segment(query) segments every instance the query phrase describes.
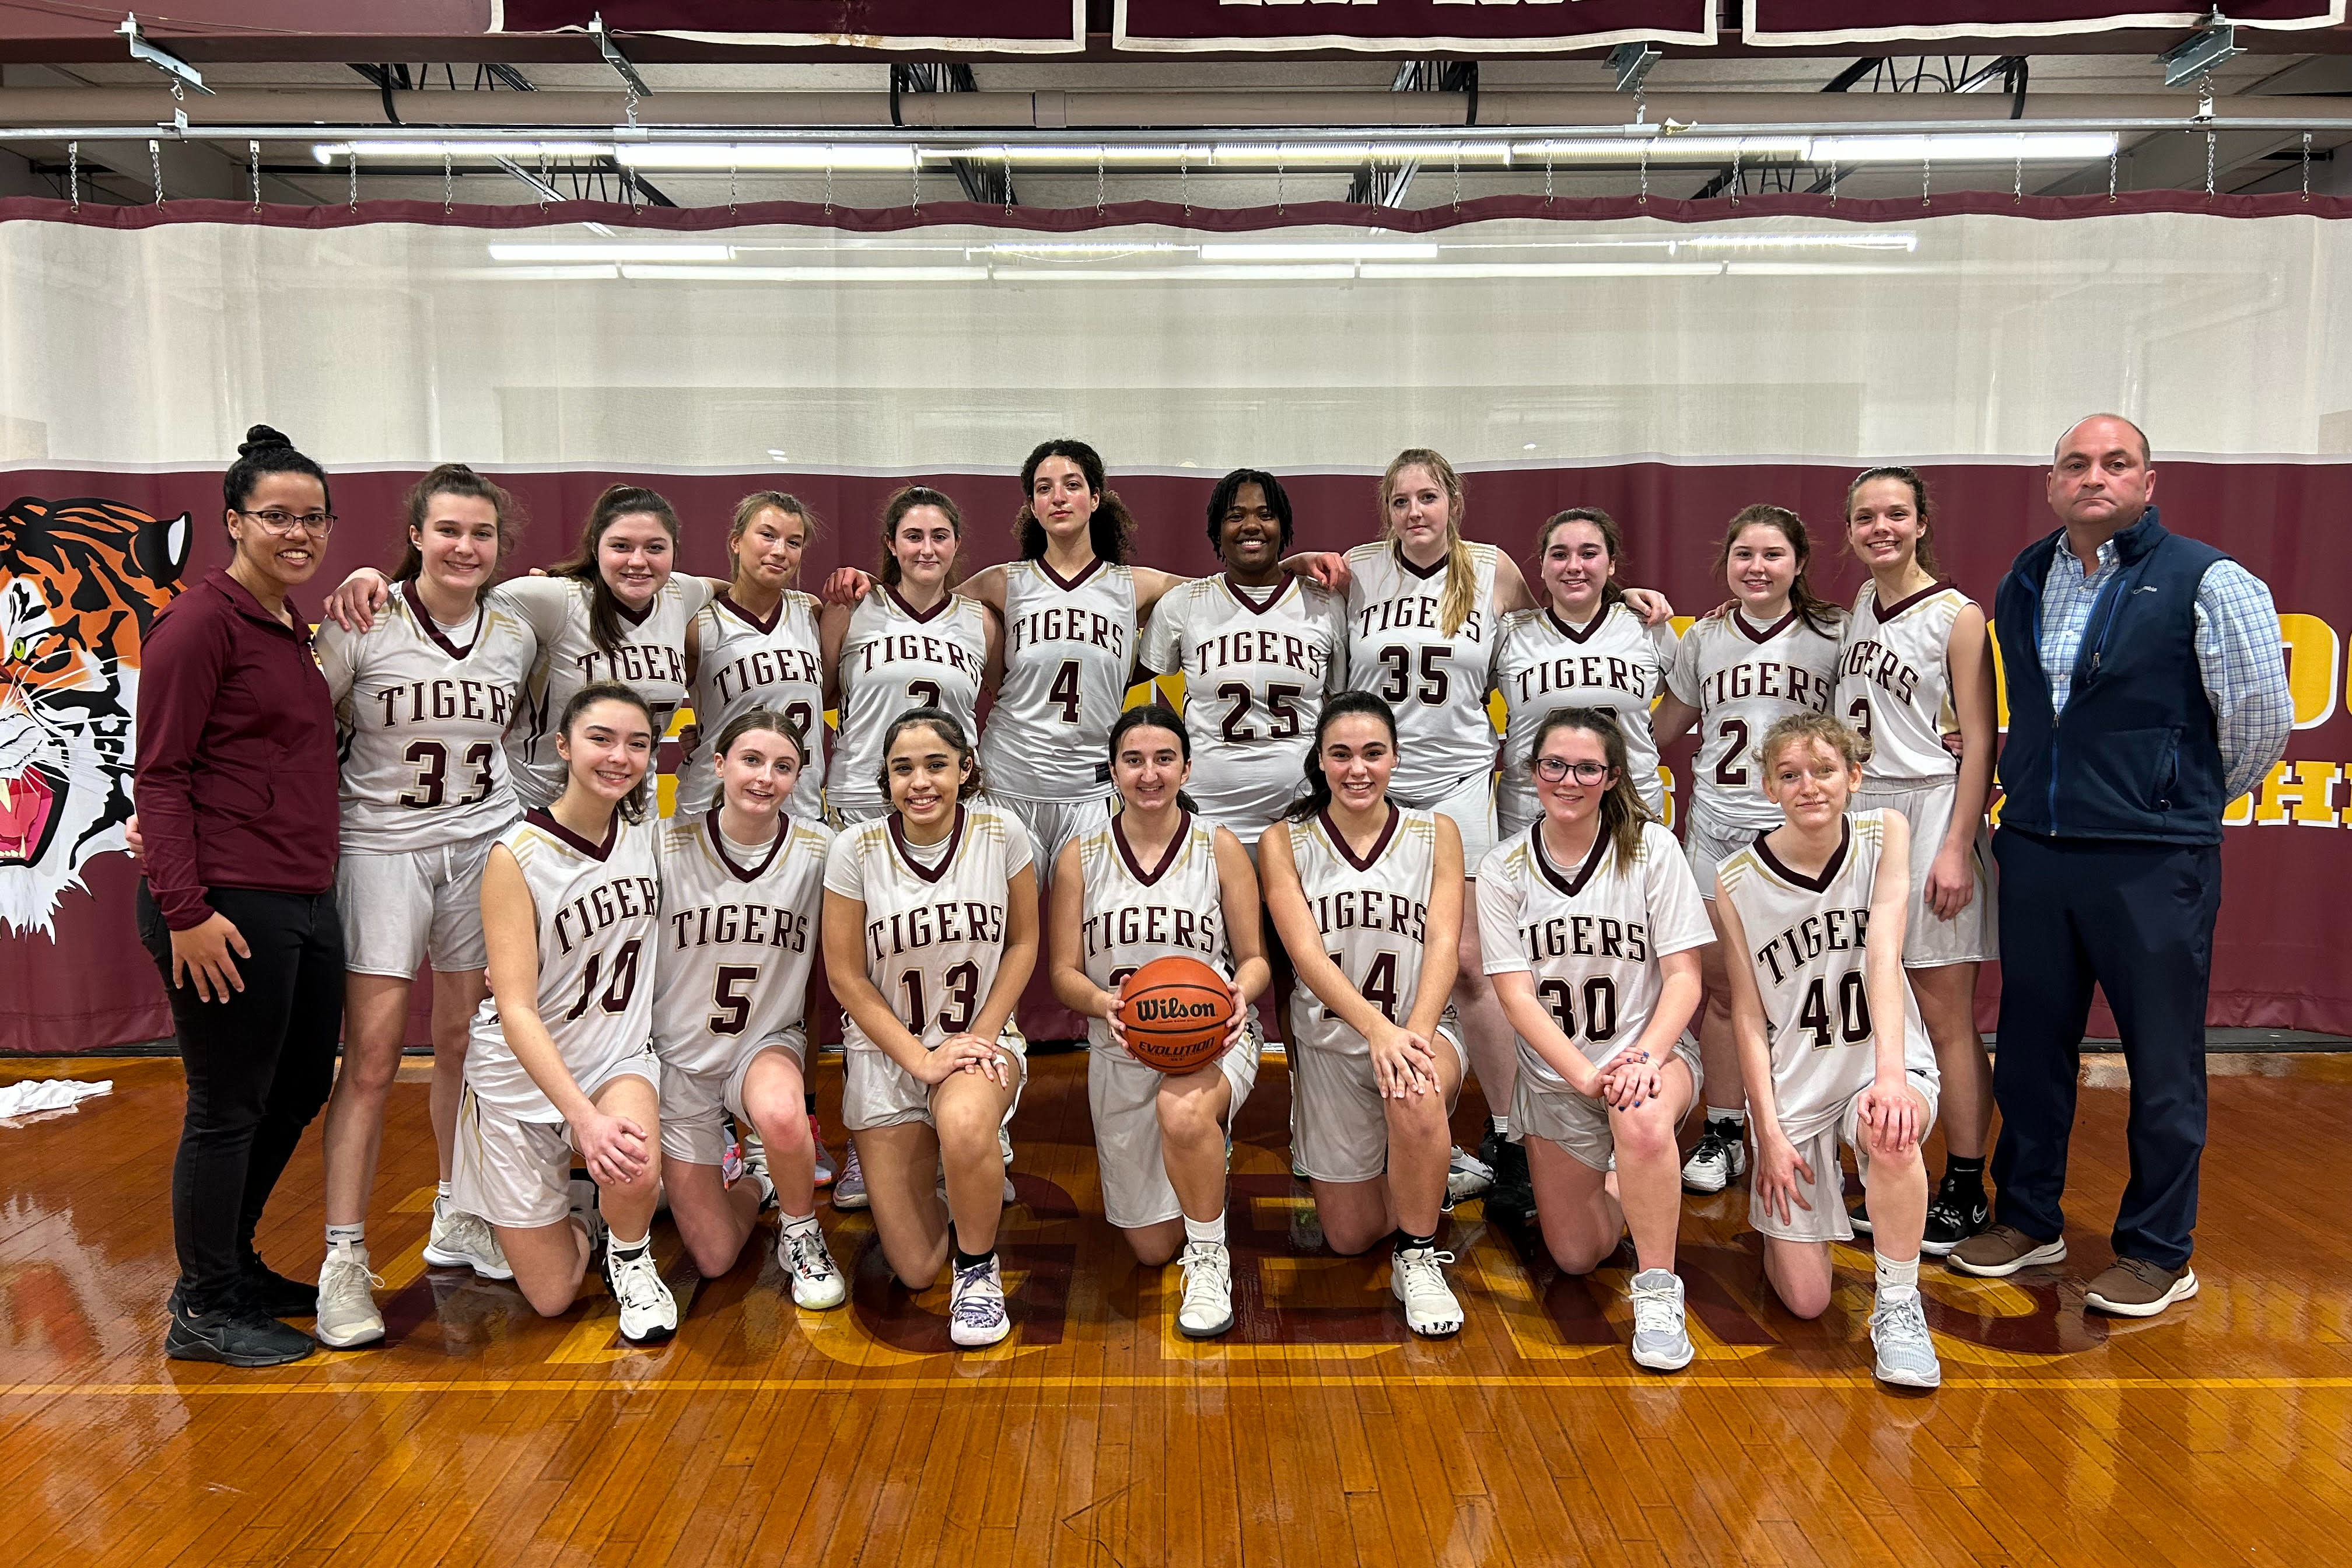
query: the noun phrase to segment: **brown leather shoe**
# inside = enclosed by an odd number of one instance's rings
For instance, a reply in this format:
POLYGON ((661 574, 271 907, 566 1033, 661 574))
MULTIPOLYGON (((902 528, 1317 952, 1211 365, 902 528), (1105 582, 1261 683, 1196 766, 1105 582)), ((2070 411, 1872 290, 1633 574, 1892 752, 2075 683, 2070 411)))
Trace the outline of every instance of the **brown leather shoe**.
POLYGON ((1947 1258, 1948 1266, 1965 1274, 1985 1278, 2005 1278, 2026 1268, 2060 1262, 2068 1255, 2063 1237, 2043 1243, 2010 1226, 1998 1225, 1960 1243, 1947 1258))
POLYGON ((2085 1305, 2101 1312, 2136 1318, 2155 1317, 2174 1302, 2196 1296, 2200 1285, 2190 1266, 2172 1270, 2144 1259, 2121 1258, 2092 1281, 2085 1292, 2085 1305))

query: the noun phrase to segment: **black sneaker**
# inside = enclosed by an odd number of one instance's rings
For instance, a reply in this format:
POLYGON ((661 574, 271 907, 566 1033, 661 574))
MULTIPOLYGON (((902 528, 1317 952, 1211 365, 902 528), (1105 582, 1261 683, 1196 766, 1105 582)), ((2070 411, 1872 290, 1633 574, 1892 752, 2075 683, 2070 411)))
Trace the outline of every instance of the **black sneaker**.
POLYGON ((222 1310, 193 1313, 186 1310, 184 1300, 175 1295, 165 1342, 165 1352, 170 1359, 214 1363, 249 1368, 274 1366, 305 1359, 317 1348, 310 1336, 261 1313, 241 1298, 222 1310))
POLYGON ((1494 1181, 1483 1198, 1483 1214, 1489 1218, 1522 1219, 1535 1213, 1535 1203, 1525 1146, 1496 1132, 1490 1124, 1480 1144, 1478 1158, 1494 1171, 1494 1181))
POLYGON ((247 1303, 261 1313, 271 1318, 314 1317, 318 1310, 317 1282, 291 1279, 269 1268, 256 1252, 247 1253, 240 1273, 239 1287, 247 1303))
POLYGON ((1990 1224, 1990 1203, 1980 1183, 1964 1184, 1948 1172, 1942 1179, 1927 1208, 1921 1247, 1923 1253, 1939 1258, 1947 1256, 1963 1242, 1987 1230, 1990 1224))

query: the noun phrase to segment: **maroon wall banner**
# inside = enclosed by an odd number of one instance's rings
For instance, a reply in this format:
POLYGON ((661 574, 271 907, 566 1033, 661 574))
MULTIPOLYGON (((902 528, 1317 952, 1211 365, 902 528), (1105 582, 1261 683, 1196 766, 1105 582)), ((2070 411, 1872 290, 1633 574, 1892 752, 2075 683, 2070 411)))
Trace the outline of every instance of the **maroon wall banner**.
MULTIPOLYGON (((6 686, 0 700, 0 1052, 66 1053, 163 1037, 171 1028, 156 974, 132 934, 131 863, 119 850, 135 637, 165 595, 226 560, 214 470, 143 474, 18 469, 0 514, 0 606, 8 619, 6 686)), ((2166 524, 2225 548, 2273 587, 2298 715, 2285 762, 2229 817, 2210 1022, 2352 1035, 2352 956, 2344 946, 2335 903, 2352 867, 2352 710, 2343 645, 2352 631, 2352 578, 2341 569, 2340 542, 2352 530, 2352 464, 2158 461, 2166 524)), ((1726 597, 1708 570, 1723 522, 1740 506, 1761 500, 1790 506, 1815 523, 1817 586, 1849 603, 1863 573, 1835 544, 1849 465, 1778 462, 1730 465, 1647 462, 1474 472, 1467 478, 1475 534, 1523 555, 1541 518, 1570 503, 1605 506, 1626 527, 1628 580, 1664 588, 1682 613, 1702 613, 1726 597)), ((595 494, 615 479, 655 486, 671 498, 687 521, 680 569, 718 573, 732 502, 753 489, 785 488, 810 503, 826 524, 803 571, 811 584, 840 563, 873 565, 878 550, 874 520, 898 478, 771 471, 720 475, 541 471, 501 474, 530 511, 518 566, 562 559, 595 494)), ((2021 545, 2053 529, 2036 465, 1979 463, 1926 467, 1937 506, 1937 547, 1953 579, 1983 603, 2021 545)), ((1141 521, 1138 559, 1187 574, 1213 571, 1201 521, 1214 473, 1119 476, 1111 480, 1141 521)), ((415 472, 341 472, 333 479, 341 517, 321 581, 394 560, 397 500, 415 472)), ((1374 478, 1322 473, 1289 478, 1301 547, 1340 549, 1371 535, 1375 522, 1374 478)), ((1018 485, 1010 474, 912 474, 957 496, 968 519, 967 569, 1008 556, 1018 485)), ((1022 1017, 1038 1038, 1078 1032, 1037 990, 1022 1017)), ((2000 972, 1989 965, 1981 1000, 1990 1026, 2000 972)), ((1688 742, 1666 757, 1682 784, 1688 742)), ((2114 1032, 2103 1007, 2094 1032, 2114 1032)))
POLYGON ((1289 51, 1340 49, 1363 52, 1418 54, 1442 49, 1493 55, 1590 48, 1641 40, 1700 45, 1716 42, 1715 0, 1580 0, 1574 5, 1523 0, 1466 4, 1462 0, 1352 0, 1348 4, 1263 3, 1259 0, 1115 0, 1113 43, 1116 49, 1140 51, 1289 51))
MULTIPOLYGON (((2045 37, 2126 29, 2194 29, 2209 20, 2209 8, 2120 5, 2110 0, 1747 0, 1742 37, 1759 47, 1999 37, 2045 37)), ((2258 28, 2315 28, 2343 23, 2347 0, 2242 0, 2221 8, 2231 24, 2258 28)))
POLYGON ((1086 45, 1085 0, 492 0, 488 31, 517 33, 586 29, 596 14, 612 31, 783 47, 854 47, 880 50, 932 49, 1016 53, 1082 52, 1086 45))

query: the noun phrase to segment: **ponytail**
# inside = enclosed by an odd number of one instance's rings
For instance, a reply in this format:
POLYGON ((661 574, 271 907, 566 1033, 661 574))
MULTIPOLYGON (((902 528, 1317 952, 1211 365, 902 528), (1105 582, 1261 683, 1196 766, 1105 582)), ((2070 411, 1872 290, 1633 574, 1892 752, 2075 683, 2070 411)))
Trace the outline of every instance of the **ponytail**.
POLYGON ((1442 455, 1430 448, 1408 448, 1400 453, 1387 468, 1381 484, 1380 500, 1383 536, 1393 541, 1394 531, 1389 507, 1397 491, 1397 481, 1406 469, 1416 467, 1426 468, 1446 494, 1448 501, 1446 584, 1439 601, 1439 630, 1449 640, 1457 634, 1476 608, 1476 575, 1475 560, 1461 530, 1466 514, 1466 500, 1460 475, 1442 455))
POLYGON ((1321 748, 1328 731, 1339 719, 1361 713, 1376 717, 1386 729, 1392 750, 1397 741, 1395 716, 1390 705, 1373 693, 1351 689, 1336 694, 1326 702, 1319 718, 1312 743, 1302 764, 1307 792, 1284 813, 1290 821, 1307 821, 1328 810, 1332 799, 1331 786, 1321 764, 1321 748))

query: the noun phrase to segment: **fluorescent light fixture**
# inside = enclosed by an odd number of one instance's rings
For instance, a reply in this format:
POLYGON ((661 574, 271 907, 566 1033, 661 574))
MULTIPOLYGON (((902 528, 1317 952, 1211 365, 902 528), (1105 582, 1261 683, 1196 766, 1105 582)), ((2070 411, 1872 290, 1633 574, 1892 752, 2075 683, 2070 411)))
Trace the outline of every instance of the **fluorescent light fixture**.
POLYGON ((1811 162, 1847 164, 1872 163, 2062 162, 2084 163, 2108 158, 2118 146, 2116 133, 2021 132, 2017 133, 1955 133, 1900 136, 1853 135, 1813 138, 1811 162))
POLYGON ((927 159, 937 162, 969 159, 983 164, 1003 163, 1054 165, 1135 164, 1172 164, 1184 161, 1211 162, 1213 150, 1206 144, 1189 145, 1123 146, 1095 143, 1045 144, 1030 143, 949 148, 933 147, 923 149, 927 159))
POLYGON ((1508 166, 1512 162, 1512 144, 1496 141, 1465 141, 1455 142, 1438 142, 1336 143, 1219 143, 1211 150, 1213 163, 1260 168, 1297 165, 1412 162, 1442 166, 1458 160, 1463 165, 1508 166))
POLYGON ((991 274, 997 281, 1104 282, 1168 281, 1179 282, 1304 280, 1349 281, 1359 275, 1353 263, 1279 265, 1197 265, 1179 268, 1034 268, 996 266, 991 274))
POLYGON ((1273 243, 1202 243, 1198 249, 1202 262, 1365 261, 1370 260, 1434 261, 1440 253, 1435 242, 1410 243, 1399 242, 1273 243))
POLYGON ((314 144, 311 150, 314 160, 324 165, 353 156, 365 160, 394 162, 439 162, 444 158, 475 160, 603 157, 611 152, 609 145, 594 142, 506 140, 481 142, 371 141, 314 144))
POLYGON ((1726 249, 1729 250, 1832 248, 1914 252, 1917 247, 1917 235, 1911 231, 1892 231, 1884 233, 1821 233, 1801 234, 1754 233, 1714 233, 1679 238, 1670 243, 1696 249, 1726 249))
POLYGON ((1720 261, 1674 262, 1670 261, 1509 263, 1364 264, 1360 276, 1370 280, 1515 279, 1719 276, 1727 264, 1720 261))
POLYGON ((619 277, 619 268, 612 264, 565 266, 516 266, 460 269, 446 275, 471 280, 508 281, 614 280, 619 277))
POLYGON ((704 282, 825 283, 869 284, 941 281, 985 281, 990 269, 982 265, 898 267, 877 266, 727 267, 721 268, 625 263, 621 269, 624 278, 640 280, 689 280, 704 282))
POLYGON ((1748 136, 1663 135, 1644 138, 1573 138, 1516 143, 1511 148, 1515 162, 1522 166, 1549 159, 1555 162, 1636 162, 1645 155, 1651 163, 1727 162, 1735 156, 1805 158, 1811 142, 1803 136, 1748 136))
POLYGON ((964 247, 963 253, 967 258, 982 255, 999 255, 1034 258, 1109 258, 1139 254, 1186 254, 1199 247, 1162 242, 1123 241, 1039 241, 1030 242, 994 242, 988 245, 964 247))
POLYGON ((690 171, 770 170, 856 172, 869 171, 908 172, 917 164, 918 150, 913 144, 718 143, 650 142, 619 145, 612 151, 624 168, 690 171))
POLYGON ((488 248, 491 259, 505 262, 726 262, 731 258, 731 248, 724 245, 684 245, 608 243, 573 243, 491 244, 488 248))

